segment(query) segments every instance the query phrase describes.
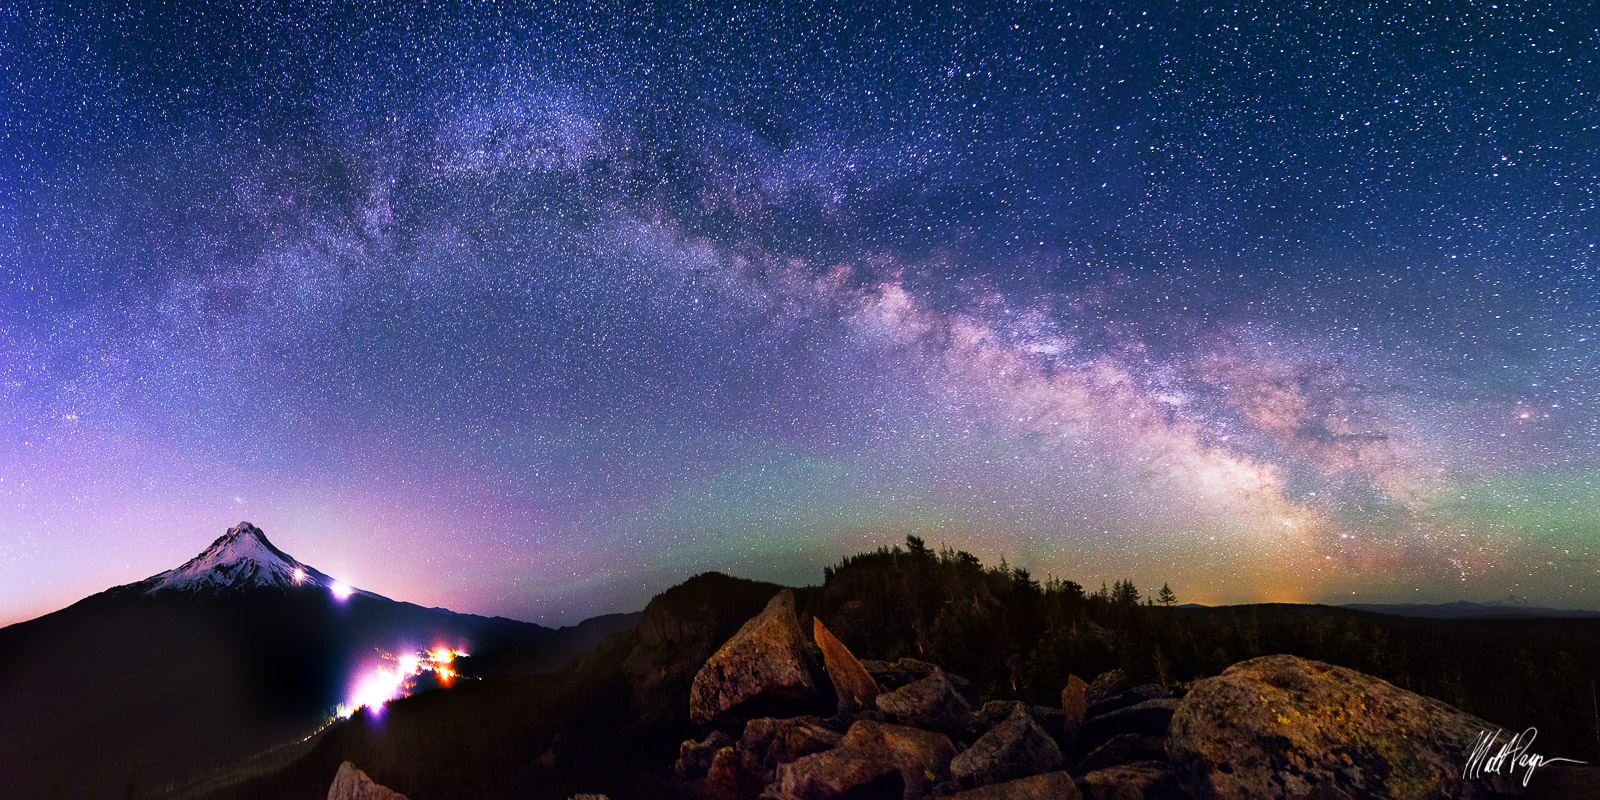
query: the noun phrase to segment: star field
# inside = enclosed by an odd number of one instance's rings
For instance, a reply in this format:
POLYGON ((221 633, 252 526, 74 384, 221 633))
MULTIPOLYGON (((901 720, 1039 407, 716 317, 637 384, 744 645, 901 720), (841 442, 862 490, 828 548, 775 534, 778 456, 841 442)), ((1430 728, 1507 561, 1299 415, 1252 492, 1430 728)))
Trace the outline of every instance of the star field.
POLYGON ((0 14, 0 625, 178 565, 229 526, 248 518, 293 556, 355 586, 427 605, 548 622, 640 607, 650 595, 700 570, 810 583, 842 555, 916 535, 1062 578, 1170 583, 1184 601, 1437 601, 1523 597, 1543 605, 1600 608, 1600 337, 1600 27, 1561 3, 1246 3, 1225 7, 997 2, 860 6, 799 3, 402 4, 362 2, 115 4, 17 3, 0 14))

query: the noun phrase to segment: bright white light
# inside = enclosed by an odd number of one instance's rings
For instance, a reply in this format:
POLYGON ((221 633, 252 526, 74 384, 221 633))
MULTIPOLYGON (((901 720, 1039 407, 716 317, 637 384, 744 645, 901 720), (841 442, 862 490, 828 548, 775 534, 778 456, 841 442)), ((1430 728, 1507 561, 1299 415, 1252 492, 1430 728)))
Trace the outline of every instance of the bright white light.
POLYGON ((304 569, 300 567, 295 567, 292 573, 292 579, 294 584, 298 585, 303 583, 306 579, 307 575, 304 569))
POLYGON ((336 599, 343 601, 347 599, 353 592, 352 588, 338 581, 334 581, 329 588, 336 599))
POLYGON ((452 665, 454 658, 467 654, 439 645, 430 651, 405 653, 397 657, 384 654, 385 663, 367 669, 361 673, 352 686, 347 701, 337 707, 337 715, 342 718, 351 716, 357 709, 368 708, 373 714, 382 714, 386 702, 410 695, 416 689, 416 680, 423 672, 433 672, 441 685, 448 686, 458 677, 452 665))

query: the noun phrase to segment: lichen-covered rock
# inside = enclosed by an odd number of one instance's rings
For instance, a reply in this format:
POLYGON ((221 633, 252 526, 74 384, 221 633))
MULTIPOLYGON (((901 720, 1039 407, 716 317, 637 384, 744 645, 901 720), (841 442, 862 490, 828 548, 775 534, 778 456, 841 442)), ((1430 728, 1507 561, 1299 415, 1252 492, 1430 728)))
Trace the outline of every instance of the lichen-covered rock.
POLYGON ((804 756, 830 749, 838 745, 843 737, 838 731, 828 728, 821 718, 813 716, 790 718, 759 718, 748 722, 738 743, 739 748, 752 754, 766 767, 776 767, 804 756))
POLYGON ((1164 737, 1142 734, 1118 734, 1089 753, 1079 762, 1076 771, 1084 773, 1119 765, 1143 761, 1160 761, 1166 759, 1165 742, 1164 737))
POLYGON ((1174 768, 1188 791, 1200 800, 1267 797, 1337 799, 1344 798, 1477 798, 1518 788, 1503 777, 1463 778, 1463 768, 1479 732, 1498 728, 1438 701, 1415 694, 1356 671, 1282 654, 1240 662, 1216 677, 1194 683, 1172 720, 1166 747, 1174 768))
POLYGON ((933 786, 950 778, 949 763, 955 755, 954 747, 947 736, 915 728, 868 721, 858 721, 852 725, 837 748, 804 757, 778 767, 775 792, 768 792, 786 800, 828 800, 852 793, 879 796, 894 789, 906 800, 925 797, 933 786))
POLYGON ((679 779, 689 780, 703 777, 709 769, 717 751, 734 744, 734 739, 727 733, 720 731, 713 731, 706 739, 699 741, 691 739, 682 741, 679 756, 674 765, 674 773, 679 779))
POLYGON ((724 747, 717 752, 706 775, 705 786, 710 796, 719 800, 756 800, 772 777, 771 771, 764 768, 753 755, 737 747, 724 747))
POLYGON ((1130 684, 1130 679, 1126 672, 1120 669, 1113 669, 1096 676, 1085 688, 1085 694, 1088 705, 1092 705, 1119 693, 1126 689, 1130 684))
POLYGON ((834 687, 838 700, 838 712, 844 714, 874 707, 880 689, 873 678, 843 643, 832 634, 819 618, 813 618, 813 634, 815 642, 823 654, 826 671, 834 687))
POLYGON ((1081 793, 1071 776, 1065 772, 1052 772, 1046 774, 1036 775, 964 791, 948 796, 945 800, 1081 800, 1081 793))
POLYGON ((744 715, 764 714, 774 716, 803 712, 817 705, 819 696, 816 674, 796 617, 793 592, 787 589, 778 593, 760 614, 748 621, 706 661, 694 678, 690 696, 690 717, 697 724, 744 715))
POLYGON ((968 749, 955 757, 950 764, 951 774, 965 785, 983 785, 1063 769, 1063 756, 1056 742, 1036 723, 1024 704, 1018 704, 1008 717, 982 736, 968 749))
MULTIPOLYGON (((1122 765, 1094 771, 1085 775, 1081 783, 1082 796, 1088 800, 1189 800, 1189 795, 1185 793, 1176 776, 1165 762, 1153 761, 1122 765)), ((1265 799, 1275 795, 1262 795, 1265 799)))
POLYGON ((929 675, 890 692, 879 695, 876 700, 877 708, 896 722, 912 726, 948 732, 960 731, 968 726, 973 720, 969 703, 958 691, 948 675, 937 668, 929 675))
POLYGON ((328 800, 407 800, 406 796, 374 782, 367 774, 354 766, 351 761, 342 762, 330 787, 327 796, 328 800))
POLYGON ((972 713, 980 726, 985 729, 998 725, 1019 708, 1025 709, 1029 706, 1021 701, 1005 700, 991 700, 986 702, 978 709, 972 713))

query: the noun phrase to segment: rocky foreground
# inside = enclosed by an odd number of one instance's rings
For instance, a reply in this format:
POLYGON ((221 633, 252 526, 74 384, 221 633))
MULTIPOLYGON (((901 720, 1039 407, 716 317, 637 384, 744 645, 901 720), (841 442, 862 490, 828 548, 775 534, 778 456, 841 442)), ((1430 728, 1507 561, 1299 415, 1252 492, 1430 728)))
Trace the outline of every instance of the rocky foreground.
MULTIPOLYGON (((1500 727, 1360 672, 1284 654, 1252 659, 1188 686, 1134 685, 1118 670, 1086 682, 1073 675, 1061 690, 1059 707, 1002 700, 981 701, 972 683, 933 664, 911 659, 888 662, 859 659, 816 617, 802 628, 793 593, 784 589, 708 658, 693 678, 688 714, 704 735, 683 742, 672 770, 679 796, 709 800, 831 800, 839 798, 998 800, 1087 797, 1093 800, 1278 798, 1595 797, 1600 785, 1591 772, 1546 766, 1524 789, 1521 771, 1464 777, 1464 766, 1477 736, 1500 727)), ((393 800, 351 766, 329 792, 330 800, 393 800)))
POLYGON ((1362 798, 1487 797, 1520 789, 1508 777, 1462 778, 1464 760, 1479 732, 1497 726, 1361 673, 1287 655, 1249 660, 1186 688, 1130 684, 1120 671, 1066 682, 1058 708, 998 700, 978 704, 970 683, 929 663, 906 659, 893 663, 859 660, 816 618, 806 638, 788 591, 780 593, 707 661, 694 680, 689 713, 709 731, 704 739, 684 741, 674 771, 695 793, 718 800, 827 800, 850 797, 951 798, 958 800, 1058 798, 1362 798))

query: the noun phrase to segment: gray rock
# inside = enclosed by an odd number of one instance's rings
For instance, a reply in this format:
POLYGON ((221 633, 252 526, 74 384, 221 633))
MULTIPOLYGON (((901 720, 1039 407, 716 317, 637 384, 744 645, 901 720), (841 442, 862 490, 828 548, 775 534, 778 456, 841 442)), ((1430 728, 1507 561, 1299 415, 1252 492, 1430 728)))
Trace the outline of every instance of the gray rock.
POLYGON ((961 731, 972 723, 971 709, 966 699, 957 690, 946 673, 936 669, 929 675, 888 693, 880 694, 876 699, 877 708, 897 723, 947 732, 961 731))
POLYGON ((1081 794, 1072 777, 1067 772, 1052 772, 1018 779, 960 792, 949 796, 946 800, 1080 800, 1081 794))
POLYGON ((796 616, 793 591, 785 589, 777 594, 760 614, 748 621, 710 657, 696 675, 691 688, 690 717, 697 724, 742 716, 799 714, 816 707, 820 699, 816 667, 812 662, 796 616))
POLYGON ((340 766, 327 794, 327 800, 407 800, 406 796, 374 782, 369 776, 348 761, 343 761, 340 766))
POLYGON ((752 754, 762 765, 771 768, 793 761, 801 757, 833 748, 839 744, 843 735, 827 726, 820 718, 813 716, 790 718, 759 718, 748 723, 739 742, 739 748, 752 754))
POLYGON ((1064 765, 1063 756, 1056 742, 1035 721, 1024 705, 1019 703, 1007 718, 982 736, 969 748, 954 758, 950 765, 951 774, 964 785, 984 785, 1062 769, 1064 765))
POLYGON ((1189 793, 1202 800, 1269 797, 1332 800, 1363 798, 1480 798, 1521 789, 1504 776, 1463 777, 1463 769, 1478 735, 1500 728, 1438 701, 1415 694, 1356 671, 1284 654, 1240 662, 1216 677, 1194 683, 1172 720, 1166 747, 1174 768, 1189 793))
POLYGON ((752 754, 735 747, 724 747, 716 753, 705 779, 705 786, 710 796, 716 800, 755 800, 773 776, 771 770, 765 769, 752 754))
POLYGON ((1085 691, 1086 702, 1091 706, 1096 703, 1120 693, 1130 685, 1130 679, 1126 672, 1120 669, 1112 669, 1097 676, 1086 686, 1085 691))
POLYGON ((1080 783, 1083 796, 1088 800, 1190 800, 1166 762, 1140 762, 1093 771, 1087 774, 1080 783))
POLYGON ((679 757, 674 766, 674 773, 679 779, 690 780, 705 777, 718 750, 733 745, 735 740, 727 733, 720 731, 714 731, 701 741, 691 739, 681 742, 679 757))
POLYGON ((777 768, 776 785, 767 792, 783 800, 829 800, 851 793, 855 796, 881 796, 895 790, 906 800, 926 797, 933 786, 950 779, 949 763, 955 755, 954 747, 947 736, 910 727, 859 720, 853 724, 835 749, 803 757, 777 768))

